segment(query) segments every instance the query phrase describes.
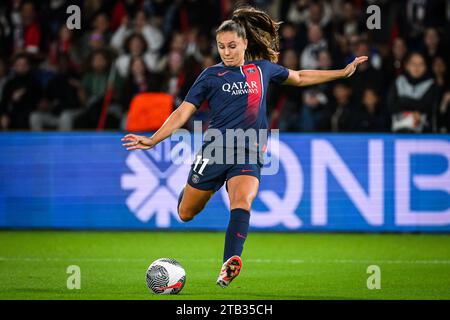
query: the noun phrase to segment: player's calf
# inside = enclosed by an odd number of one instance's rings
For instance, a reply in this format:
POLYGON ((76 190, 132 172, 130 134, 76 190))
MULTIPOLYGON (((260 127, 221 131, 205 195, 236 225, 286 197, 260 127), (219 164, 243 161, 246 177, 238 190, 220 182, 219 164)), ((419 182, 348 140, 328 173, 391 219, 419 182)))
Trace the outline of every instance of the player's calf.
POLYGON ((188 207, 182 204, 182 200, 184 193, 184 189, 185 191, 184 187, 180 194, 178 198, 178 204, 177 208, 178 210, 178 214, 180 218, 183 222, 187 222, 191 220, 197 215, 200 210, 196 210, 188 207))

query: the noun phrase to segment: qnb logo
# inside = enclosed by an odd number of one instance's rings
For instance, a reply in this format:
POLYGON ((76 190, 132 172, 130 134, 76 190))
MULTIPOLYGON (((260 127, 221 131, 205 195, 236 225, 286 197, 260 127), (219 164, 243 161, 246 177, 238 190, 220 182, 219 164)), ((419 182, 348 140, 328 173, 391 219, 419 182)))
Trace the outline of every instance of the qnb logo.
POLYGON ((252 81, 248 82, 247 81, 243 82, 240 82, 226 83, 222 85, 222 89, 224 92, 228 92, 232 94, 233 95, 252 94, 258 94, 258 88, 257 83, 256 81, 252 81))
MULTIPOLYGON (((271 227, 282 225, 289 229, 299 229, 303 224, 300 218, 296 215, 295 211, 301 202, 304 187, 303 184, 303 172, 301 164, 298 158, 288 145, 277 139, 270 138, 268 142, 268 147, 267 151, 270 155, 271 161, 278 161, 284 169, 286 182, 283 196, 279 196, 274 190, 262 190, 258 192, 258 197, 269 210, 263 211, 252 209, 250 222, 251 226, 260 228, 271 227)), ((224 203, 230 208, 228 195, 224 187, 221 192, 224 203)), ((261 175, 271 175, 272 168, 265 166, 262 170, 261 175)), ((278 165, 276 169, 278 172, 278 165)))
POLYGON ((130 153, 126 160, 126 164, 132 172, 123 174, 121 178, 121 186, 123 190, 130 190, 132 191, 126 201, 126 205, 141 222, 146 223, 155 215, 155 223, 156 227, 165 228, 170 227, 171 216, 181 223, 181 221, 178 216, 177 207, 178 196, 185 183, 190 167, 186 161, 177 161, 178 164, 174 164, 172 160, 171 147, 171 141, 167 140, 148 151, 137 151, 130 153))

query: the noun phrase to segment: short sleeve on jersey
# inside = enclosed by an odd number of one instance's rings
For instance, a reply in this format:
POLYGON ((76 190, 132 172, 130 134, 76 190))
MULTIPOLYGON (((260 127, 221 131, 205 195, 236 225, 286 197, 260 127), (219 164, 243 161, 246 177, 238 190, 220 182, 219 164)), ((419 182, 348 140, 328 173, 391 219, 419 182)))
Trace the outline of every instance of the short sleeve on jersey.
POLYGON ((268 67, 270 71, 271 76, 270 81, 279 84, 283 83, 288 77, 289 75, 289 71, 286 67, 270 62, 268 62, 268 67))
POLYGON ((194 104, 197 109, 201 106, 202 103, 206 98, 208 91, 208 83, 206 75, 207 75, 207 70, 209 69, 205 69, 198 77, 188 92, 184 100, 193 104, 194 104))

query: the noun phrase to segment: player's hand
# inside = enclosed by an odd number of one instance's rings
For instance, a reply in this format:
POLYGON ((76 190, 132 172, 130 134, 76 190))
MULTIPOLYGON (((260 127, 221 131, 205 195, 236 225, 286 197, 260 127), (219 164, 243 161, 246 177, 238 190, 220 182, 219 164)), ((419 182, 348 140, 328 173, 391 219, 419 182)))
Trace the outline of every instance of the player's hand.
POLYGON ((359 56, 361 57, 356 57, 352 62, 345 67, 344 72, 344 78, 347 78, 351 76, 356 70, 358 66, 359 65, 367 61, 369 57, 365 56, 359 56))
POLYGON ((16 90, 15 90, 12 95, 12 99, 14 102, 18 102, 26 92, 26 90, 25 88, 21 88, 16 90))
POLYGON ((10 118, 8 116, 4 115, 0 117, 0 128, 4 130, 7 130, 9 127, 10 122, 10 118))
POLYGON ((149 149, 155 146, 155 145, 152 139, 148 137, 132 134, 128 134, 122 138, 121 141, 125 142, 127 142, 122 145, 128 150, 137 150, 142 149, 144 150, 149 149))

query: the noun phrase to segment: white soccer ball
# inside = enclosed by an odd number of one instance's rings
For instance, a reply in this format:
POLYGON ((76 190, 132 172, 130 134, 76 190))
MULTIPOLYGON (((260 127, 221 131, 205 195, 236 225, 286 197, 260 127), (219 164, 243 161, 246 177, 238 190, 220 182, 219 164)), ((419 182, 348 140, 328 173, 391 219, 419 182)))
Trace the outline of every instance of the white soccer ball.
POLYGON ((148 288, 155 294, 178 294, 183 288, 185 284, 186 278, 186 274, 184 269, 180 263, 174 259, 168 258, 161 258, 156 260, 148 267, 146 275, 146 280, 148 288))

